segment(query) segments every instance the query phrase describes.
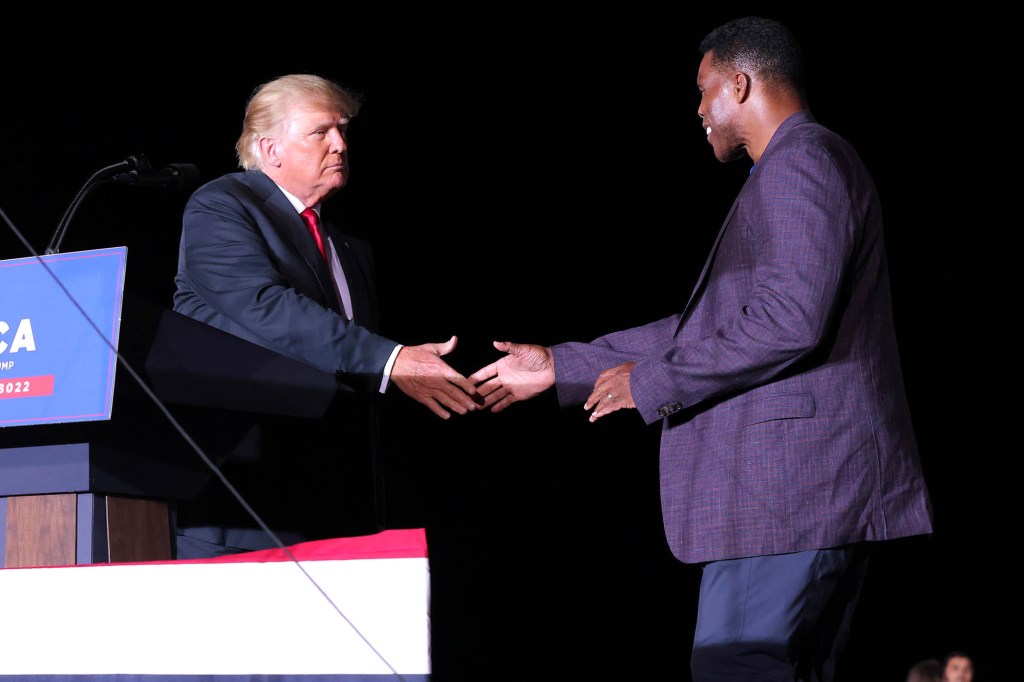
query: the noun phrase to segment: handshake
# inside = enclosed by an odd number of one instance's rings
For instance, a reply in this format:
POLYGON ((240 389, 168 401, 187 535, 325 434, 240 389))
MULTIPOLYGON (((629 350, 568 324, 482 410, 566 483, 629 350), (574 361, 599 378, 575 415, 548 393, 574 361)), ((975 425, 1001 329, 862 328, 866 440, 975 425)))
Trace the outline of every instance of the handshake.
MULTIPOLYGON (((452 411, 460 414, 489 408, 493 412, 500 412, 516 402, 529 399, 556 385, 552 349, 540 345, 494 341, 493 346, 506 355, 466 377, 456 371, 441 358, 455 349, 458 338, 454 336, 446 342, 403 347, 396 358, 390 377, 402 392, 426 406, 441 419, 449 419, 452 411)), ((634 363, 628 362, 601 372, 583 408, 591 411, 590 422, 622 408, 635 408, 630 389, 630 372, 634 363)))

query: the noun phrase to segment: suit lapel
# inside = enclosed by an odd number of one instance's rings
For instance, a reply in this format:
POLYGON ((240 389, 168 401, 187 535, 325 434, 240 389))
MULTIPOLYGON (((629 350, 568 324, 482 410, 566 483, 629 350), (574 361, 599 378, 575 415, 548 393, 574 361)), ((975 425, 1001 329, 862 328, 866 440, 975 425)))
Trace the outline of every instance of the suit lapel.
POLYGON ((373 307, 369 298, 370 284, 367 280, 366 271, 350 243, 343 234, 332 230, 332 239, 342 267, 344 271, 353 308, 352 312, 354 321, 373 330, 376 326, 371 318, 373 307))
POLYGON ((315 277, 320 290, 321 300, 329 307, 340 312, 341 308, 329 270, 302 218, 274 182, 261 171, 252 170, 245 173, 255 194, 264 201, 264 207, 273 224, 297 252, 315 277))
POLYGON ((703 268, 693 289, 690 297, 681 316, 677 331, 683 326, 705 285, 710 270, 714 262, 719 247, 723 237, 731 222, 739 203, 739 195, 732 205, 729 212, 720 229, 712 246, 703 268))

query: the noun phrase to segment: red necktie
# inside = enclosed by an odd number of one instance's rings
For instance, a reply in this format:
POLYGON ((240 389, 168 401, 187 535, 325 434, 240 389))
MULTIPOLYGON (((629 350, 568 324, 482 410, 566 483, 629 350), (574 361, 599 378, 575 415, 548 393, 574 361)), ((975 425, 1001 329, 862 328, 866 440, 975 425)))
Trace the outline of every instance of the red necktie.
POLYGON ((324 245, 318 225, 318 217, 315 211, 311 208, 306 208, 301 214, 310 232, 314 238, 321 254, 325 261, 327 259, 324 245))

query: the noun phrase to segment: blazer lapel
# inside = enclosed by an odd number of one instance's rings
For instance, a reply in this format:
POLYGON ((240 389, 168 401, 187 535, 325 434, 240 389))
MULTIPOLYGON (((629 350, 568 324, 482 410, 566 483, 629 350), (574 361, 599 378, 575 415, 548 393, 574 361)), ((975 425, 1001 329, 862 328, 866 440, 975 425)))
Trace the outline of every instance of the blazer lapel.
POLYGON ((691 312, 693 307, 696 303, 705 285, 710 270, 713 264, 724 234, 728 228, 739 203, 739 196, 736 197, 715 239, 711 248, 707 259, 680 318, 680 322, 677 326, 677 333, 682 327, 691 312))
POLYGON ((274 182, 261 171, 251 170, 246 174, 255 193, 263 199, 265 210, 270 217, 274 226, 293 247, 314 275, 320 290, 321 300, 329 307, 340 312, 341 309, 329 269, 302 218, 274 182))
POLYGON ((350 243, 341 233, 333 232, 332 239, 340 262, 345 274, 353 309, 353 319, 356 323, 374 330, 375 322, 372 318, 373 307, 369 298, 370 292, 370 284, 367 280, 365 269, 360 262, 350 243))

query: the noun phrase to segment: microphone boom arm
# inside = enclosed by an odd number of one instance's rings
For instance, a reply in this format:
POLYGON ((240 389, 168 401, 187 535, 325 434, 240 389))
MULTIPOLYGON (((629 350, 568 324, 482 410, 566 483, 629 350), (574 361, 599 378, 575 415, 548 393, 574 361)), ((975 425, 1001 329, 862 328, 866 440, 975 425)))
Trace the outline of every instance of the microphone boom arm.
POLYGON ((125 160, 102 168, 94 173, 85 183, 67 208, 45 250, 45 254, 49 255, 58 253, 69 223, 79 205, 94 187, 109 181, 115 175, 121 172, 132 171, 150 168, 150 164, 144 155, 130 156, 125 160))

